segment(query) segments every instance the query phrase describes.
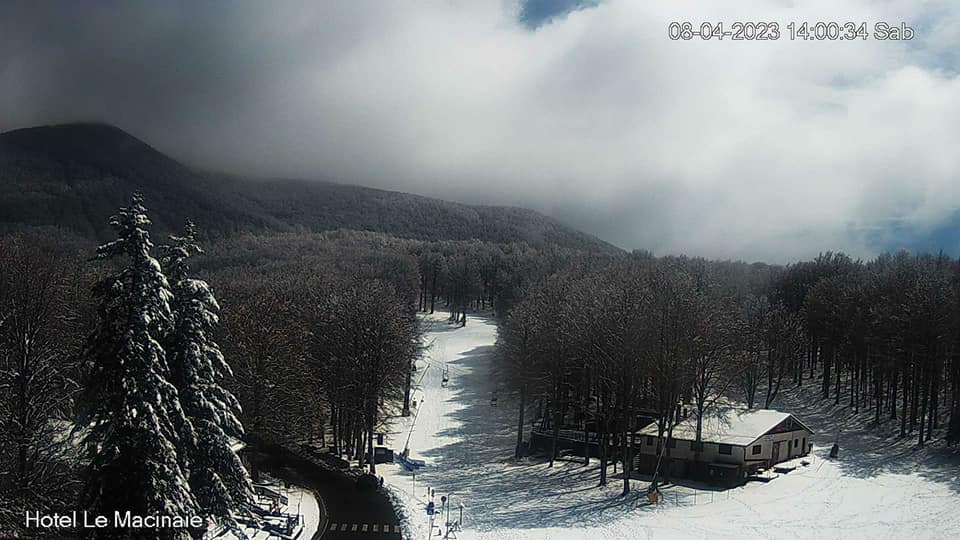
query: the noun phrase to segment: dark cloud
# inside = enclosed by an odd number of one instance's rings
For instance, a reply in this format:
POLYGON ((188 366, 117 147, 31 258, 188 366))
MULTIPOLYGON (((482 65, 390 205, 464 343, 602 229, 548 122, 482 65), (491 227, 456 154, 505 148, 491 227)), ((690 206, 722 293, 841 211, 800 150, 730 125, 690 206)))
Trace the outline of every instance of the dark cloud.
POLYGON ((0 2, 0 129, 89 119, 116 124, 191 165, 249 175, 323 178, 471 202, 520 205, 539 209, 625 247, 718 256, 784 260, 835 248, 865 255, 903 237, 915 238, 942 227, 960 204, 957 118, 960 114, 960 88, 955 67, 945 64, 960 44, 958 7, 945 0, 917 4, 905 0, 836 2, 751 0, 733 5, 705 0, 683 4, 633 1, 477 2, 471 0, 321 2, 0 2), (673 42, 666 34, 670 20, 730 21, 757 17, 774 20, 922 20, 923 33, 908 45, 873 41, 811 44, 785 40, 767 43, 673 42), (894 236, 875 232, 890 222, 899 223, 894 236))

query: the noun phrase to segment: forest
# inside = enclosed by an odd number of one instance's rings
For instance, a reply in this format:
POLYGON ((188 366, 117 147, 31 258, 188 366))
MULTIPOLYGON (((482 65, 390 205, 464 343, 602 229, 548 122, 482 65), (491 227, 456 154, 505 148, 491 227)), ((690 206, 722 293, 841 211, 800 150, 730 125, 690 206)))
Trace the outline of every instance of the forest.
MULTIPOLYGON (((99 246, 58 228, 19 228, 0 235, 0 529, 20 531, 23 510, 107 509, 137 503, 144 510, 192 512, 229 523, 231 509, 249 495, 249 486, 227 445, 251 435, 282 444, 313 443, 358 463, 372 453, 374 436, 391 418, 409 412, 411 362, 424 350, 418 313, 448 311, 450 325, 469 325, 478 314, 499 321, 498 372, 518 395, 516 457, 524 454, 524 430, 534 422, 557 435, 562 428, 590 431, 601 437, 601 463, 631 462, 632 440, 639 417, 652 415, 666 441, 684 406, 700 419, 719 406, 774 407, 782 390, 792 386, 863 413, 864 422, 889 426, 921 446, 937 438, 960 441, 960 263, 941 255, 883 254, 866 262, 831 252, 785 266, 632 253, 601 253, 549 244, 397 238, 383 233, 341 229, 323 232, 247 233, 202 243, 203 231, 188 223, 177 235, 151 240, 149 202, 137 197, 109 220, 116 238, 99 246), (123 460, 130 455, 147 455, 158 468, 123 460)), ((607 483, 607 466, 601 466, 599 484, 607 483)))
POLYGON ((24 227, 0 235, 0 530, 24 532, 24 511, 63 512, 79 508, 104 514, 120 507, 144 513, 197 515, 230 525, 231 513, 249 497, 248 481, 230 445, 249 436, 282 444, 315 442, 356 461, 372 454, 374 432, 409 407, 409 366, 422 350, 417 310, 448 309, 455 324, 468 325, 467 312, 492 309, 504 314, 530 283, 578 256, 574 249, 550 247, 537 250, 521 242, 504 244, 476 241, 426 241, 395 238, 381 233, 341 230, 318 233, 246 234, 201 246, 202 232, 188 222, 180 233, 153 242, 148 204, 140 195, 108 220, 117 238, 100 245, 61 229, 24 227))
MULTIPOLYGON (((608 453, 625 463, 632 463, 633 436, 643 418, 655 420, 664 445, 662 470, 669 471, 671 430, 688 406, 695 418, 698 443, 704 416, 723 407, 774 408, 783 388, 800 387, 863 415, 864 426, 893 425, 898 438, 914 437, 918 448, 941 436, 952 444, 960 440, 960 264, 942 255, 883 254, 866 262, 828 251, 815 259, 781 267, 635 253, 600 265, 575 266, 552 275, 532 287, 502 322, 499 345, 505 367, 520 396, 516 455, 522 454, 522 431, 530 401, 534 401, 540 426, 553 433, 549 462, 557 458, 556 440, 561 429, 577 429, 596 433, 600 441, 600 484, 605 484, 608 453)), ((629 491, 629 474, 624 477, 624 492, 629 491)))

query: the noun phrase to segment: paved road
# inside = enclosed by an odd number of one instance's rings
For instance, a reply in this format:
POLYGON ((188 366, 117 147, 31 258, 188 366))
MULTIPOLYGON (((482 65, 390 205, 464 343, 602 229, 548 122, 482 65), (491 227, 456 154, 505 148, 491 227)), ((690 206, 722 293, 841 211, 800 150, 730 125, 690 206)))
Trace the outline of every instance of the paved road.
POLYGON ((361 491, 357 489, 354 480, 302 458, 281 447, 260 442, 250 454, 254 464, 264 471, 295 484, 314 490, 322 499, 320 512, 327 511, 321 518, 320 528, 312 540, 328 540, 377 538, 393 540, 401 538, 400 526, 395 511, 387 498, 379 491, 361 491))

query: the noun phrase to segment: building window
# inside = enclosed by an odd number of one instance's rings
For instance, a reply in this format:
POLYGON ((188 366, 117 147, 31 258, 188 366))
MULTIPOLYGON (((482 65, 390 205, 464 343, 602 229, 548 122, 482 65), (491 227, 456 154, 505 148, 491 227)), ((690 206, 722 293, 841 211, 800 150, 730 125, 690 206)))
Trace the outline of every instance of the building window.
POLYGON ((731 445, 723 444, 719 444, 719 446, 718 453, 724 455, 731 455, 732 453, 732 447, 731 445))
POLYGON ((694 451, 702 451, 703 449, 703 442, 692 441, 691 444, 691 450, 694 451))
POLYGON ((762 446, 760 445, 754 445, 752 448, 752 455, 756 455, 760 454, 762 450, 762 446))
POLYGON ((651 447, 654 443, 655 438, 653 436, 649 436, 649 434, 646 438, 647 445, 651 445, 651 447))
POLYGON ((798 448, 799 444, 799 439, 794 439, 793 443, 794 448, 798 448))

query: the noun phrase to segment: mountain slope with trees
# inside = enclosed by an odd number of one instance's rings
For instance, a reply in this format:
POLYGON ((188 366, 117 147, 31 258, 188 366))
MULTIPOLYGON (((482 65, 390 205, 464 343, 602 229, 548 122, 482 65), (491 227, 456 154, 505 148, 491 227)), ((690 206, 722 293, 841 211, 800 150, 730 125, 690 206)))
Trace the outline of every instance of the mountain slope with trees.
POLYGON ((399 237, 426 240, 478 240, 504 243, 522 241, 534 245, 549 245, 608 253, 619 251, 616 247, 568 227, 540 213, 520 208, 466 205, 420 196, 322 181, 277 179, 261 180, 207 173, 188 168, 120 129, 104 124, 70 124, 13 130, 0 135, 0 228, 53 225, 74 231, 89 239, 106 240, 112 232, 101 220, 137 190, 153 203, 156 229, 161 234, 175 233, 184 221, 192 219, 203 233, 216 239, 242 233, 313 231, 351 229, 387 233, 399 237))

